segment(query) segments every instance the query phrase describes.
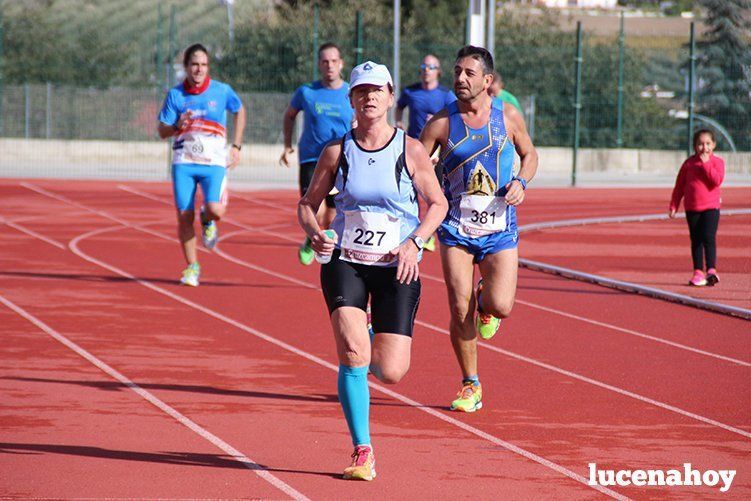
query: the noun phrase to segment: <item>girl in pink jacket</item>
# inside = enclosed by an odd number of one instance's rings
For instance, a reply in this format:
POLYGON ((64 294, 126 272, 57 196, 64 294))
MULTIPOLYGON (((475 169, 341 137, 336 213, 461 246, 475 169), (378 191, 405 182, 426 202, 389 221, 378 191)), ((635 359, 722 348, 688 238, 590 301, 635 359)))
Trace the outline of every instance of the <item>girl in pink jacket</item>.
POLYGON ((669 217, 674 218, 683 198, 690 235, 694 273, 688 284, 694 286, 713 286, 720 281, 716 269, 716 236, 720 214, 720 186, 724 178, 725 168, 724 161, 719 157, 712 155, 716 145, 714 133, 709 130, 703 129, 694 133, 693 140, 695 154, 689 157, 680 168, 672 195, 669 210, 669 217), (704 257, 706 257, 706 276, 704 272, 704 257))

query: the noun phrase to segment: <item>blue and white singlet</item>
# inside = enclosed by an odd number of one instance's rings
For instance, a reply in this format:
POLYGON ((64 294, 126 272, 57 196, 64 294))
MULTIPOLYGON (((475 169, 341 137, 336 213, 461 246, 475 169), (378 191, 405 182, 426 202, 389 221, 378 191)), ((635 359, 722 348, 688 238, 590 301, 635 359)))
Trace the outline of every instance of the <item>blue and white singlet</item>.
POLYGON ((397 266, 396 256, 390 255, 389 251, 401 245, 419 226, 417 194, 406 164, 406 136, 403 130, 395 129, 393 136, 384 147, 373 151, 363 149, 353 137, 352 131, 347 132, 344 137, 334 187, 340 192, 335 196, 336 216, 331 226, 338 235, 337 248, 341 249, 341 259, 356 263, 380 266, 397 266))

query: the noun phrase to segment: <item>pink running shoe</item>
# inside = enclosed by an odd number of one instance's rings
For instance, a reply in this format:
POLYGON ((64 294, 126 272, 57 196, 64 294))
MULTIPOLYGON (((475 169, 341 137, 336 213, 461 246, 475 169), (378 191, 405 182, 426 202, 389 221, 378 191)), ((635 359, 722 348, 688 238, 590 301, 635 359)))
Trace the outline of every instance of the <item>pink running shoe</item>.
POLYGON ((347 480, 358 480, 371 481, 376 477, 375 462, 375 458, 373 452, 372 447, 367 445, 357 445, 352 456, 352 463, 349 467, 345 468, 343 478, 347 480))
POLYGON ((703 286, 707 285, 707 281, 705 276, 702 270, 695 270, 693 275, 689 282, 689 285, 694 286, 703 286))

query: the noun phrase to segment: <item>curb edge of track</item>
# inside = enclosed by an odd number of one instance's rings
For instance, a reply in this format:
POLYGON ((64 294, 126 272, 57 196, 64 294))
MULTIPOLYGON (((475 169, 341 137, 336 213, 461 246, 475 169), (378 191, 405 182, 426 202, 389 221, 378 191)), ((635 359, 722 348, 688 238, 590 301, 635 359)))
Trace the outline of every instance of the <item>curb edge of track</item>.
MULTIPOLYGON (((536 261, 520 258, 518 266, 532 270, 552 274, 609 288, 650 297, 747 320, 751 320, 751 310, 699 299, 688 296, 629 282, 621 281, 536 261)), ((519 227, 519 233, 575 226, 581 226, 595 224, 637 222, 668 219, 666 214, 648 214, 636 216, 622 216, 567 220, 554 222, 530 224, 519 227)), ((751 214, 751 209, 743 208, 724 211, 725 215, 744 215, 751 214)))

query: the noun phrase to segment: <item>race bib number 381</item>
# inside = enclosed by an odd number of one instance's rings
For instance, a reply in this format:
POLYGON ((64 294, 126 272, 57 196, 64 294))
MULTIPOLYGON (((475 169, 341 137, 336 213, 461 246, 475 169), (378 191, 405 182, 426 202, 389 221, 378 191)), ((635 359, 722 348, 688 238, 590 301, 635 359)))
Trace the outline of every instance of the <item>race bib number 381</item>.
POLYGON ((384 213, 352 211, 345 211, 345 225, 342 237, 341 248, 341 260, 368 265, 385 266, 394 262, 398 258, 389 252, 399 245, 400 227, 399 219, 384 213))
POLYGON ((460 206, 460 216, 459 233, 463 236, 473 238, 485 236, 495 233, 507 230, 507 216, 506 218, 507 205, 502 197, 475 195, 462 195, 460 206))

